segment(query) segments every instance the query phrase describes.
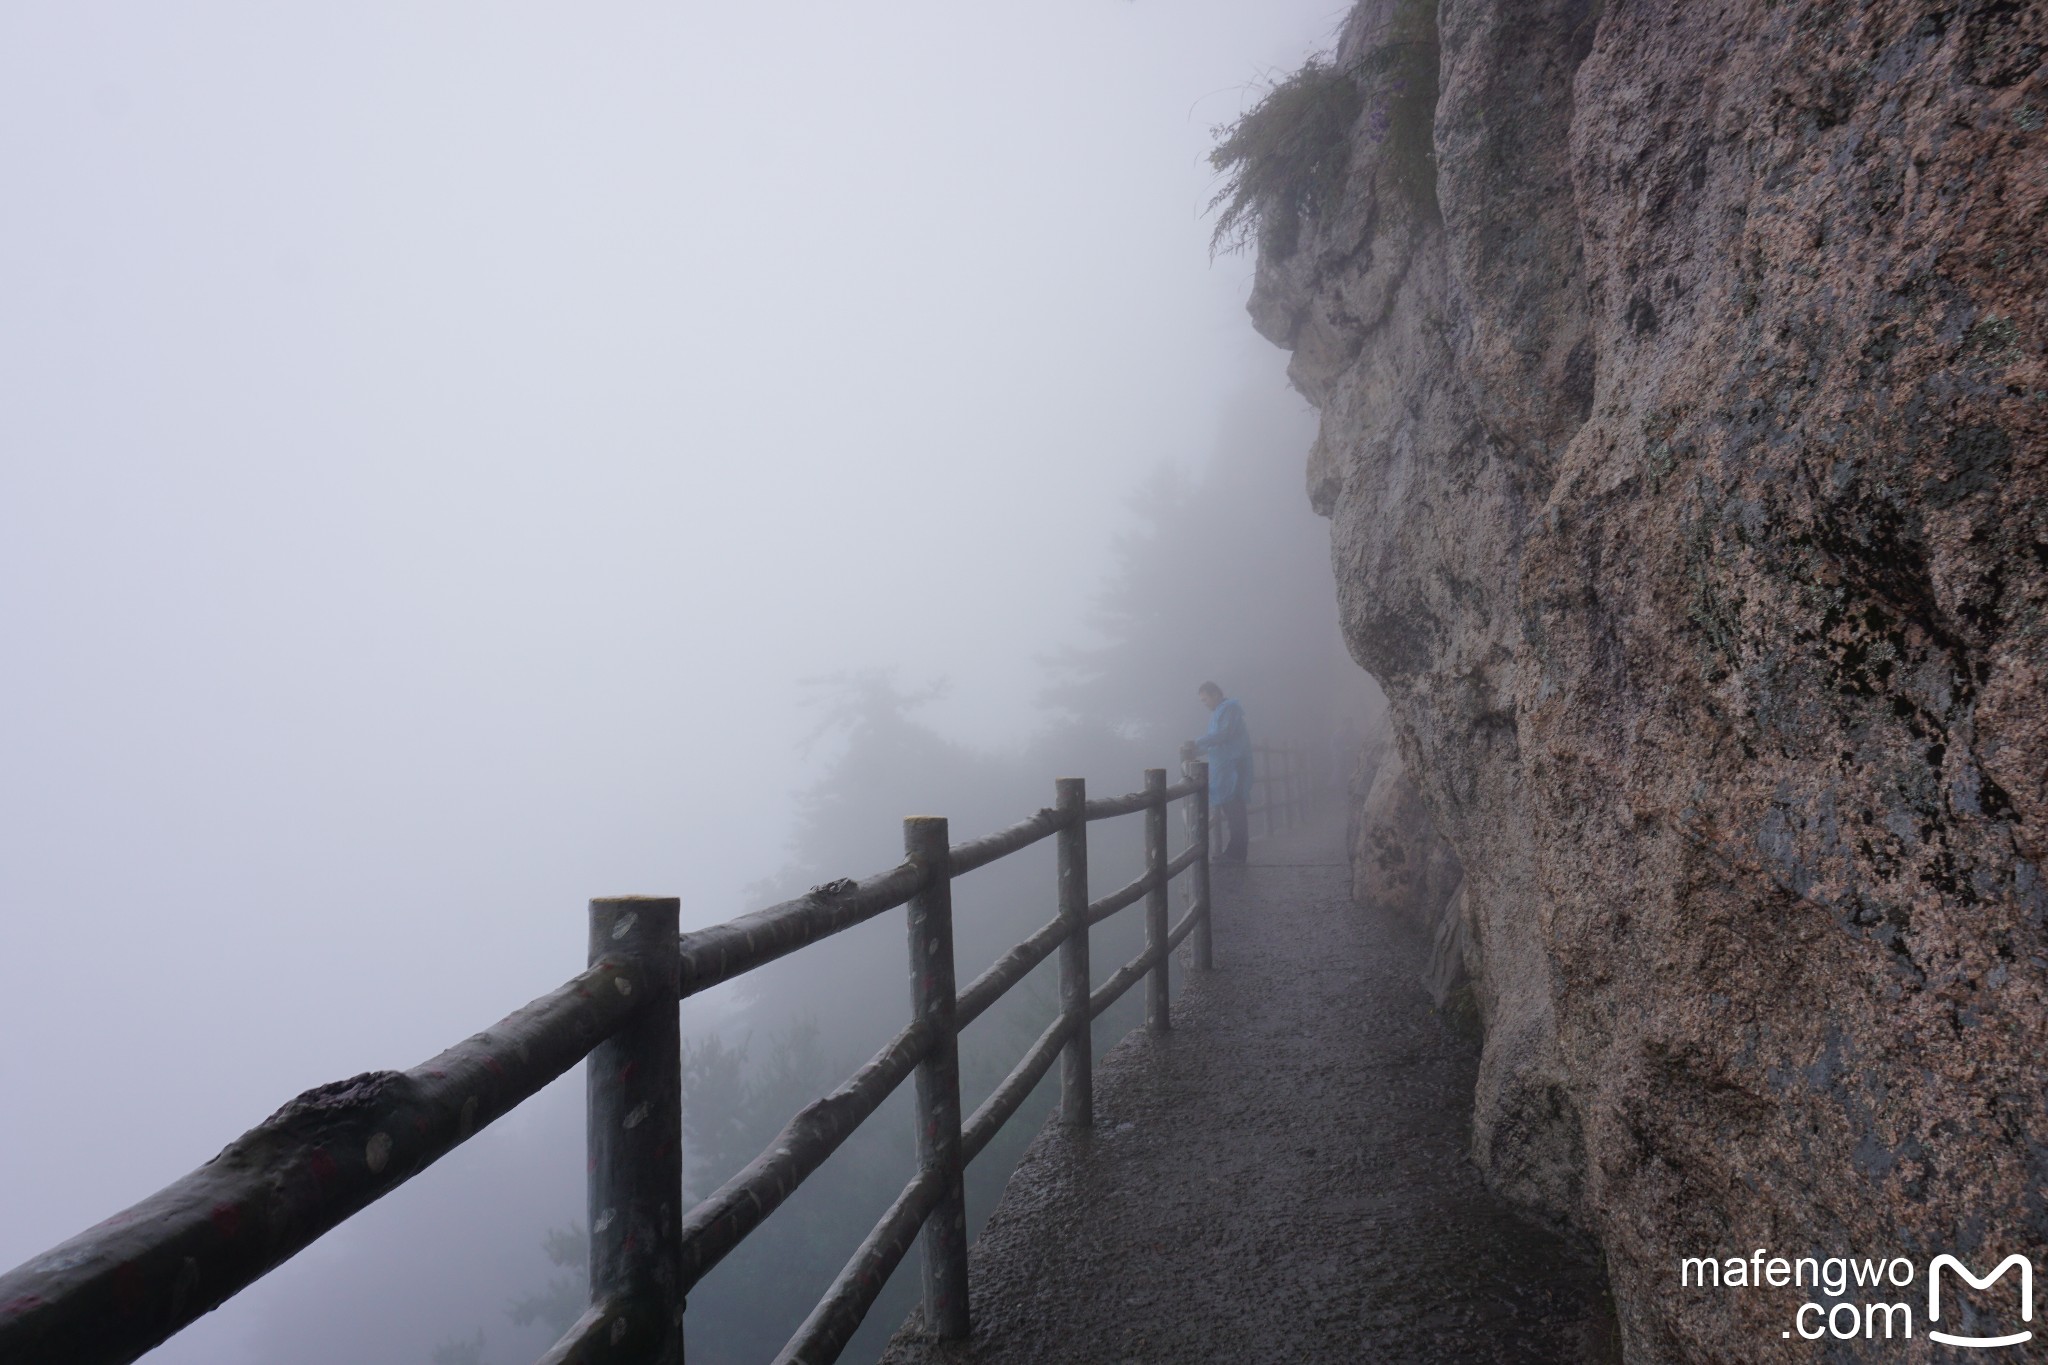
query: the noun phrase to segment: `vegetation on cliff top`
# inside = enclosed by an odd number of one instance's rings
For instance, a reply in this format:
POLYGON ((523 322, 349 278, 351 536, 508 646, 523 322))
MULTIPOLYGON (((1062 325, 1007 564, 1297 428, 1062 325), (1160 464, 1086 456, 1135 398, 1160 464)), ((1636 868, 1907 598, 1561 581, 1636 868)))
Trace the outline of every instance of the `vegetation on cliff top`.
POLYGON ((1269 233, 1264 245, 1277 257, 1293 253, 1302 220, 1315 217, 1340 200, 1356 144, 1355 131, 1365 117, 1364 141, 1387 148, 1384 160, 1393 184, 1415 205, 1435 209, 1433 128, 1438 55, 1435 0, 1404 0, 1379 41, 1350 63, 1318 55, 1292 74, 1272 85, 1254 106, 1235 121, 1213 129, 1218 141, 1208 161, 1225 180, 1208 207, 1217 214, 1211 252, 1240 251, 1269 233))
POLYGON ((1263 224, 1284 235, 1290 251, 1301 217, 1314 215, 1336 200, 1349 164, 1351 131, 1364 109, 1364 92, 1351 70, 1318 57, 1275 85, 1233 124, 1216 128, 1219 140, 1208 160, 1226 180, 1209 205, 1217 214, 1211 251, 1236 251, 1254 243, 1263 224))

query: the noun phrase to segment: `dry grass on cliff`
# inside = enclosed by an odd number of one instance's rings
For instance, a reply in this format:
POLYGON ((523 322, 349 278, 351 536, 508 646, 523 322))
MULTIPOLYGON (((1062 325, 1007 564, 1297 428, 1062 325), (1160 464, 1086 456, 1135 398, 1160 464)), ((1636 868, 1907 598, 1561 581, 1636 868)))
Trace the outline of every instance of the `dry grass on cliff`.
POLYGON ((1434 0, 1405 0, 1398 31, 1426 36, 1395 39, 1392 30, 1360 59, 1344 64, 1319 56, 1273 86, 1236 122, 1213 129, 1218 141, 1208 161, 1225 180, 1208 207, 1217 214, 1211 253, 1237 252, 1261 240, 1273 255, 1283 257, 1294 251, 1301 224, 1335 206, 1341 197, 1359 136, 1360 117, 1368 115, 1362 141, 1385 146, 1394 181, 1413 202, 1434 207, 1433 113, 1437 90, 1434 0))
POLYGON ((1214 129, 1219 140, 1208 160, 1226 180, 1209 207, 1217 216, 1211 251, 1240 251, 1255 242, 1263 224, 1286 236, 1279 254, 1290 252, 1299 222, 1337 201, 1349 163, 1350 134, 1364 108, 1363 90, 1351 71, 1319 57, 1275 85, 1235 123, 1214 129))

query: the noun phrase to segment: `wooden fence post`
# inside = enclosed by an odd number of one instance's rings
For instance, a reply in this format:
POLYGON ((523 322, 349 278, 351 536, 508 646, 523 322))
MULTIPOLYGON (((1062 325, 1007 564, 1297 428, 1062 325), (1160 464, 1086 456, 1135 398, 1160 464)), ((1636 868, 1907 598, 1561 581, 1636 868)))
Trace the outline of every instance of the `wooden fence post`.
POLYGON ((1089 887, 1085 782, 1082 778, 1056 778, 1056 808, 1067 822, 1056 834, 1058 911, 1068 933, 1060 949, 1061 1011, 1071 1030, 1062 1055, 1060 1120, 1084 1129, 1092 1125, 1092 1028, 1090 1005, 1089 887))
POLYGON ((1169 894, 1165 873, 1169 860, 1167 850, 1167 772, 1162 767, 1144 770, 1144 788, 1148 803, 1144 812, 1146 869, 1152 883, 1145 898, 1147 951, 1156 955, 1148 986, 1146 1018, 1148 1028, 1156 1033, 1169 1030, 1169 955, 1167 951, 1169 894))
POLYGON ((679 899, 625 896, 589 902, 589 963, 594 966, 607 957, 619 964, 609 987, 644 1000, 635 1018, 590 1053, 587 1066, 587 1134, 591 1301, 594 1309, 611 1307, 610 1344, 651 1365, 683 1365, 682 1300, 679 1281, 682 1180, 680 1039, 677 1000, 679 985, 679 899))
POLYGON ((1188 772, 1195 789, 1190 799, 1194 816, 1194 836, 1201 851, 1190 869, 1193 890, 1194 912, 1197 916, 1192 932, 1194 965, 1199 970, 1213 969, 1210 866, 1211 850, 1208 775, 1209 765, 1205 760, 1188 764, 1188 772))
POLYGON ((921 1172, 939 1179, 943 1194, 922 1229, 923 1301, 926 1328, 939 1339, 964 1340, 970 1331, 956 1012, 957 1008, 950 889, 951 867, 948 822, 944 817, 911 817, 904 822, 906 855, 926 873, 926 880, 907 905, 913 1017, 930 1021, 934 1039, 932 1053, 916 1070, 917 1150, 921 1172))

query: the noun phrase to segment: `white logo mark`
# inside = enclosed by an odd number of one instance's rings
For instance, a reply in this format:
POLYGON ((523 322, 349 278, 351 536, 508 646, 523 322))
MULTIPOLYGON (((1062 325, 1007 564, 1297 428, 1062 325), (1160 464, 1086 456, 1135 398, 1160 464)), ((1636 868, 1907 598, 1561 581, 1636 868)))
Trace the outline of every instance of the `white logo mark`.
MULTIPOLYGON (((2018 1266, 2021 1291, 2021 1316, 2024 1321, 2032 1321, 2032 1264, 2025 1256, 2015 1253, 2004 1260, 1988 1275, 1980 1278, 1954 1256, 1942 1253, 1933 1260, 1929 1269, 1929 1321, 1938 1321, 1940 1317, 1939 1294, 1940 1272, 1944 1266, 1951 1268, 1973 1287, 1980 1290, 1988 1288, 2009 1270, 2018 1266)), ((2024 1343, 2032 1338, 2031 1330, 1999 1337, 1978 1337, 1960 1336, 1929 1329, 1930 1339, 1947 1345, 1978 1348, 1999 1347, 2024 1343)))

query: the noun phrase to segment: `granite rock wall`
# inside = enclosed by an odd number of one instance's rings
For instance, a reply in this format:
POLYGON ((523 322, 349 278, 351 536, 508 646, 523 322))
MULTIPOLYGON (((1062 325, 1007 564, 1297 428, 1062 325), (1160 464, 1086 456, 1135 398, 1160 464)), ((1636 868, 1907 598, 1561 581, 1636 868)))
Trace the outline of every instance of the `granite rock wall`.
POLYGON ((2047 5, 2001 0, 1955 4, 1504 0, 1363 0, 1337 52, 1367 88, 1340 201, 1263 239, 1251 313, 1322 414, 1307 489, 1330 523, 1346 640, 1388 695, 1400 751, 1367 789, 1353 830, 1359 893, 1413 896, 1439 939, 1438 972, 1467 974, 1485 1038, 1473 1154, 1497 1188, 1604 1249, 1631 1360, 1797 1359, 1784 1294, 1679 1292, 1678 1257, 1750 1253, 1995 1257, 2022 1250, 2048 1270, 2048 887, 2048 294, 2047 5), (1432 829, 1401 849, 1408 882, 1384 880, 1405 783, 1432 829), (1459 872, 1448 895, 1422 874, 1435 836, 1459 872))

